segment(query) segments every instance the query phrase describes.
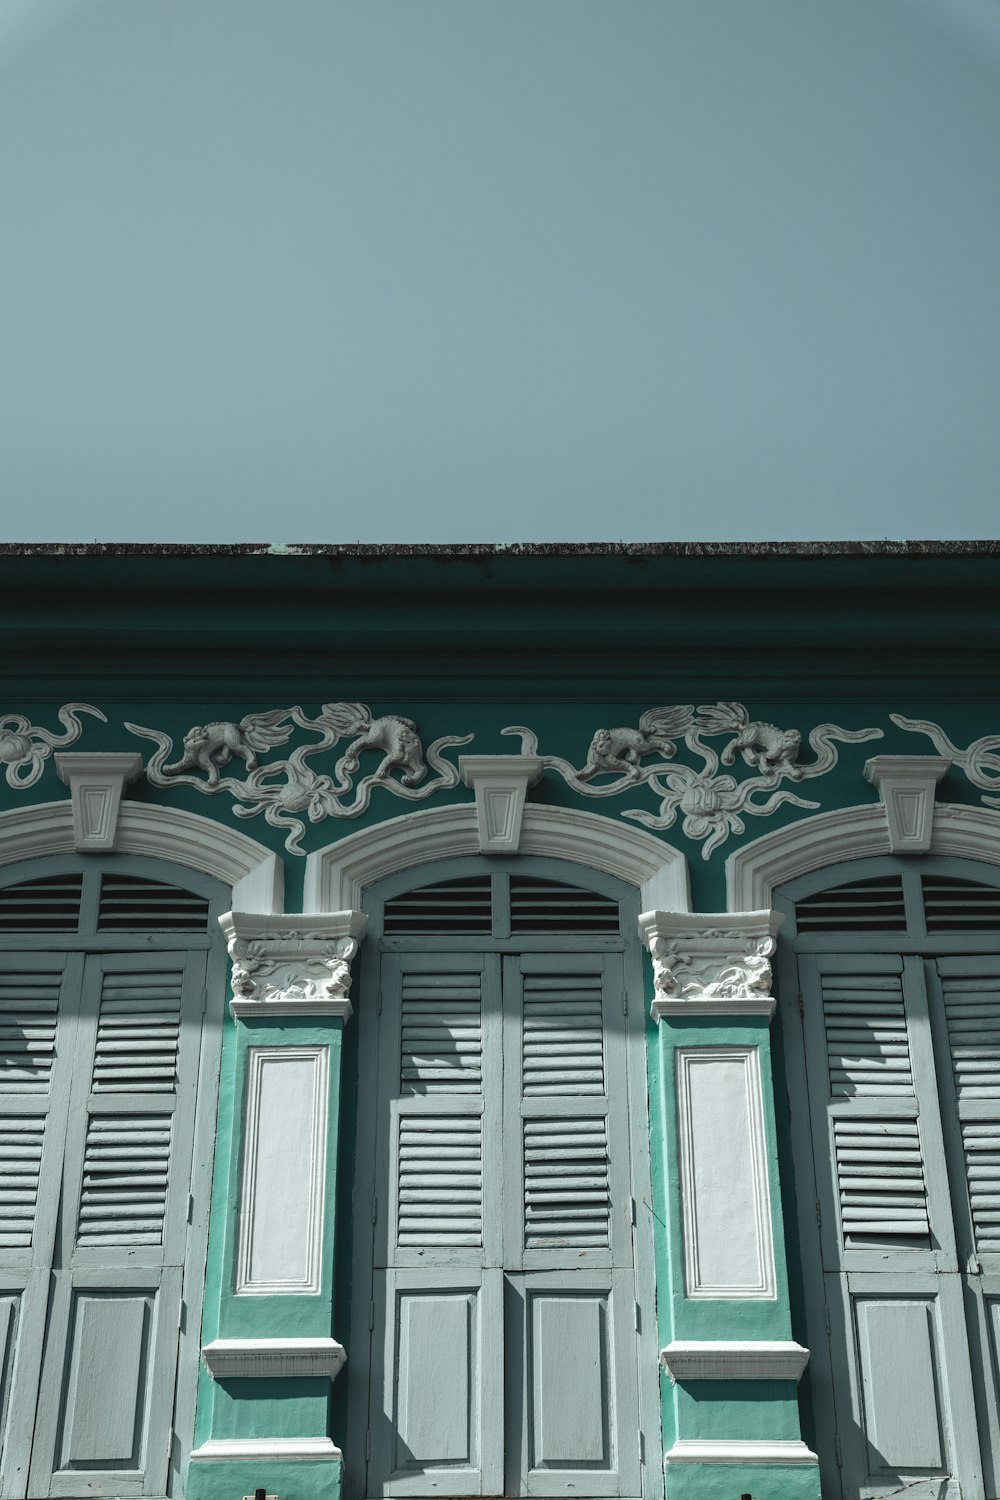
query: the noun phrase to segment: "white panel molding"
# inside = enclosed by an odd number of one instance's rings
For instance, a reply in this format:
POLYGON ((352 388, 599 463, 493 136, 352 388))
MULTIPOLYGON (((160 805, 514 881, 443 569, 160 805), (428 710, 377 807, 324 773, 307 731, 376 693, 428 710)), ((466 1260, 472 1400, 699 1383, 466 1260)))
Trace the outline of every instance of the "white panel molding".
MULTIPOLYGON (((283 894, 283 865, 275 853, 245 835, 218 822, 182 810, 126 800, 120 806, 115 847, 117 853, 147 855, 213 876, 233 889, 234 903, 262 913, 281 910, 283 894)), ((0 814, 0 865, 76 850, 72 806, 69 799, 11 809, 0 814)))
POLYGON ((674 1341, 660 1351, 660 1362, 670 1375, 672 1381, 719 1380, 787 1380, 799 1381, 809 1360, 809 1350, 793 1341, 748 1341, 674 1341))
POLYGON ((115 849, 118 822, 124 786, 134 781, 142 774, 143 764, 139 752, 64 752, 54 756, 58 777, 70 787, 75 848, 81 852, 107 852, 115 849))
MULTIPOLYGON (((776 887, 801 875, 839 863, 891 853, 890 838, 882 804, 864 804, 806 818, 745 845, 727 860, 727 899, 733 911, 770 905, 776 887)), ((934 808, 929 853, 1000 864, 1000 812, 968 804, 937 803, 934 808)))
MULTIPOLYGON (((303 903, 306 912, 361 908, 365 888, 387 875, 433 861, 480 853, 478 821, 474 804, 430 807, 360 830, 307 857, 303 903)), ((682 853, 652 835, 591 812, 528 803, 524 808, 519 853, 564 859, 614 876, 640 889, 643 906, 685 912, 690 908, 687 863, 682 853)))
POLYGON ((665 1463, 697 1463, 789 1465, 812 1465, 818 1463, 817 1455, 800 1440, 713 1440, 686 1439, 677 1441, 665 1455, 665 1463))
POLYGON ((190 1453, 191 1462, 250 1460, 255 1462, 269 1460, 319 1460, 342 1462, 342 1452, 328 1437, 306 1438, 262 1438, 210 1440, 190 1453))
POLYGON ((492 756, 459 756, 459 770, 465 785, 471 787, 475 793, 480 850, 484 854, 515 854, 519 850, 523 818, 528 788, 537 784, 543 774, 543 763, 540 757, 527 755, 496 755, 492 756))
POLYGON ((893 854, 922 853, 930 850, 935 797, 937 786, 949 769, 951 761, 939 756, 916 756, 881 755, 870 759, 864 766, 865 777, 878 789, 885 811, 890 849, 893 854))
POLYGON ((776 1281, 759 1055, 757 1046, 678 1047, 675 1052, 679 1156, 686 1295, 693 1299, 744 1300, 776 1298, 776 1281))
POLYGON ((345 1350, 337 1341, 328 1337, 296 1337, 287 1338, 218 1338, 203 1347, 202 1353, 205 1364, 214 1379, 276 1377, 327 1376, 332 1382, 345 1363, 345 1350))
POLYGON ((670 1019, 682 1022, 692 1015, 773 1015, 776 1004, 770 993, 772 976, 770 962, 783 914, 767 910, 736 913, 684 914, 660 911, 644 912, 639 919, 639 932, 652 957, 655 992, 650 1011, 655 1020, 670 1019))
MULTIPOLYGON (((251 1046, 247 1053, 246 1099, 236 1267, 236 1293, 242 1295, 318 1294, 321 1288, 328 1108, 329 1049, 326 1045, 307 1046, 251 1046), (280 1107, 285 1083, 280 1070, 300 1070, 304 1062, 311 1077, 310 1097, 304 1115, 280 1107), (260 1255, 288 1269, 288 1274, 258 1274, 253 1264, 260 1255), (288 1208, 289 1193, 298 1207, 298 1223, 291 1218, 288 1208), (275 1201, 278 1180, 281 1184, 281 1201, 275 1201), (265 1138, 263 1127, 266 1120, 270 1130, 265 1138), (278 1088, 277 1098, 266 1096, 278 1088)), ((287 1078, 297 1099, 303 1095, 301 1079, 287 1078)))
POLYGON ((335 1016, 346 1022, 354 1012, 350 1001, 351 965, 367 926, 367 915, 353 910, 308 916, 276 915, 236 911, 223 914, 220 918, 232 963, 232 1015, 245 1021, 278 1015, 335 1016))

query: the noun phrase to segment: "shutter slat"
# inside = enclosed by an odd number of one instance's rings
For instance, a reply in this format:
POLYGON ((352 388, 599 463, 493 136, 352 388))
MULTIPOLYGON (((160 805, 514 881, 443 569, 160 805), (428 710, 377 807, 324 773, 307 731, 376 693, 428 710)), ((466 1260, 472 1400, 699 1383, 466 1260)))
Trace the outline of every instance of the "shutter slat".
POLYGON ((0 1243, 9 1248, 30 1246, 33 1233, 45 1123, 43 1116, 0 1118, 0 1138, 4 1160, 0 1165, 0 1243))
POLYGON ((906 932, 907 925, 901 876, 896 875, 858 881, 819 892, 798 902, 796 906, 796 925, 800 933, 844 931, 885 932, 906 932))
POLYGON ((551 1094, 601 1095, 605 1092, 602 976, 598 973, 575 976, 526 974, 523 980, 522 1038, 522 1085, 525 1098, 551 1094))
POLYGON ((402 977, 400 1065, 400 1089, 402 1093, 480 1092, 482 1085, 482 1043, 481 974, 475 972, 435 975, 404 973, 402 977))
POLYGON ((1000 1118, 994 1121, 962 1122, 962 1135, 974 1235, 977 1249, 981 1253, 1000 1253, 1000 1129, 1000 1118))
POLYGON ((609 1164, 606 1121, 602 1118, 546 1120, 528 1119, 523 1122, 524 1192, 524 1249, 555 1247, 601 1247, 609 1245, 610 1225, 609 1164))
POLYGON ((105 1129, 109 1117, 92 1116, 88 1123, 77 1236, 78 1246, 115 1243, 156 1245, 161 1244, 166 1201, 172 1115, 114 1117, 114 1132, 105 1129), (135 1192, 122 1192, 125 1187, 135 1187, 135 1192))
POLYGON ((846 1248, 859 1248, 874 1239, 917 1238, 929 1243, 926 1190, 917 1121, 839 1118, 833 1120, 834 1148, 842 1230, 846 1248))
POLYGON ((400 1247, 441 1245, 474 1246, 482 1244, 482 1127, 480 1117, 430 1116, 406 1116, 399 1116, 396 1195, 397 1211, 397 1242, 400 1247))
MULTIPOLYGON (((959 1102, 975 1099, 1000 1098, 1000 982, 995 976, 949 972, 940 973, 940 977, 951 1056, 954 1085, 959 1102)), ((957 961, 952 959, 947 966, 954 969, 957 961)))
POLYGON ((153 880, 107 872, 101 877, 98 923, 98 932, 164 930, 204 932, 208 931, 209 901, 197 894, 153 880))
POLYGON ((913 1096, 910 1050, 900 974, 851 974, 822 973, 821 984, 830 1093, 834 1097, 849 1097, 857 1095, 913 1096))
POLYGON ((61 971, 18 971, 16 956, 8 955, 5 960, 6 968, 0 975, 0 1092, 15 1090, 19 1093, 47 1094, 55 1051, 60 991, 62 979, 61 971))
POLYGON ((53 931, 76 932, 79 924, 83 877, 81 873, 47 877, 0 888, 0 931, 35 932, 53 931))

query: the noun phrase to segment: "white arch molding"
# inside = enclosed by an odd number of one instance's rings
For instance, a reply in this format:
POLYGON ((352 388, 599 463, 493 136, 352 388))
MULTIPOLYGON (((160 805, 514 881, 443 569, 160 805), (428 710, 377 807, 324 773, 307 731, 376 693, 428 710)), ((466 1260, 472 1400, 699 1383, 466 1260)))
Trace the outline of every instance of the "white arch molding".
MULTIPOLYGON (((730 912, 771 908, 774 890, 780 885, 805 873, 852 860, 891 853, 885 810, 880 802, 836 810, 799 821, 762 837, 736 851, 727 861, 727 901, 730 912)), ((965 858, 1000 865, 1000 812, 975 805, 941 803, 935 806, 929 854, 965 858)))
MULTIPOLYGON (((186 811, 125 800, 121 805, 114 852, 159 858, 213 876, 232 888, 234 908, 268 914, 281 912, 283 896, 283 864, 276 854, 257 841, 220 823, 186 811)), ((37 804, 0 813, 0 865, 76 850, 71 802, 67 800, 37 804)))
MULTIPOLYGON (((476 807, 473 803, 418 810, 356 832, 307 857, 303 903, 305 913, 360 909, 365 888, 388 874, 446 858, 480 853, 476 807)), ((687 862, 682 853, 648 833, 592 812, 528 804, 524 811, 519 853, 563 859, 616 877, 640 889, 642 910, 690 911, 687 862)))

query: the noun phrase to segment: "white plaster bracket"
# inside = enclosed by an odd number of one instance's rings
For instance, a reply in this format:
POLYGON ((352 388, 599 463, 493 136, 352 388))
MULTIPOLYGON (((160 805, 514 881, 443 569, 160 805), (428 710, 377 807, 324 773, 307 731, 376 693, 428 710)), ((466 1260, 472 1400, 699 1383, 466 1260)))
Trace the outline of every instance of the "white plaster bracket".
POLYGON ((774 952, 776 934, 784 918, 776 911, 765 910, 757 912, 689 914, 654 911, 639 916, 639 932, 652 957, 655 992, 650 1011, 656 1021, 667 1018, 677 1021, 696 1015, 763 1015, 770 1019, 776 1006, 770 992, 772 976, 770 959, 774 952))
POLYGON ((142 756, 136 752, 69 752, 55 755, 55 764, 60 779, 69 786, 72 802, 73 833, 74 847, 78 852, 109 852, 114 850, 124 786, 134 781, 143 773, 142 756))
POLYGON ((354 1012, 348 994, 351 982, 351 965, 367 926, 367 915, 355 910, 299 916, 232 912, 220 916, 232 963, 232 1015, 245 1021, 283 1015, 340 1017, 345 1023, 354 1012))
POLYGON ((495 755, 491 756, 460 756, 459 769, 465 785, 471 787, 475 794, 480 852, 484 854, 516 854, 520 848, 521 830, 528 787, 537 784, 543 774, 543 762, 540 757, 527 755, 495 755))
POLYGON ((698 1463, 791 1465, 818 1464, 818 1457, 800 1440, 709 1440, 683 1439, 677 1441, 665 1455, 665 1463, 698 1463))
POLYGON ((931 847, 935 798, 937 786, 949 769, 951 762, 944 757, 879 755, 867 761, 864 768, 865 778, 878 789, 884 808, 888 833, 890 852, 894 854, 927 853, 931 847))
POLYGON ((703 1380, 782 1380, 799 1381, 809 1360, 810 1350, 793 1341, 674 1341, 660 1351, 660 1362, 673 1382, 703 1380))
POLYGON ((289 1338, 218 1338, 203 1347, 202 1353, 205 1364, 214 1379, 327 1376, 332 1382, 345 1363, 345 1350, 337 1341, 328 1337, 293 1337, 289 1338))

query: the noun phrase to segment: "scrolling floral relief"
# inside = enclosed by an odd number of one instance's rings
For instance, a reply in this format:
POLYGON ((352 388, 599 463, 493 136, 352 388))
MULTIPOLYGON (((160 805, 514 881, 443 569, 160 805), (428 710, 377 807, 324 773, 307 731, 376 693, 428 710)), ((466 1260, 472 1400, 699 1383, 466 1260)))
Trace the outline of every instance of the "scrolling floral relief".
MULTIPOLYGON (((838 763, 836 743, 857 743, 883 737, 879 728, 848 731, 828 723, 813 728, 807 740, 815 759, 800 765, 798 758, 803 738, 799 731, 752 719, 742 703, 720 702, 714 705, 662 707, 645 712, 637 730, 623 727, 596 730, 583 767, 578 770, 561 757, 541 756, 542 763, 581 795, 595 797, 619 795, 646 784, 661 799, 658 814, 631 808, 620 815, 656 830, 670 828, 681 814, 684 836, 701 843, 705 860, 732 835, 745 832, 744 815, 768 816, 784 803, 813 810, 821 805, 779 785, 786 780, 797 783, 826 774, 838 763), (680 743, 702 764, 695 766, 673 763, 680 743), (720 766, 736 767, 740 762, 756 774, 741 779, 730 773, 719 774, 720 766), (705 740, 727 736, 727 744, 716 749, 705 740)), ((538 755, 537 737, 525 726, 510 726, 501 733, 521 736, 521 754, 538 755)))
POLYGON ((10 714, 0 717, 0 764, 4 767, 7 784, 14 789, 25 789, 34 785, 41 778, 45 760, 51 756, 53 749, 65 749, 79 740, 84 727, 77 715, 84 713, 93 716, 103 722, 107 722, 105 714, 91 705, 80 703, 72 703, 61 706, 56 715, 66 732, 61 735, 30 723, 30 719, 18 714, 10 714))

